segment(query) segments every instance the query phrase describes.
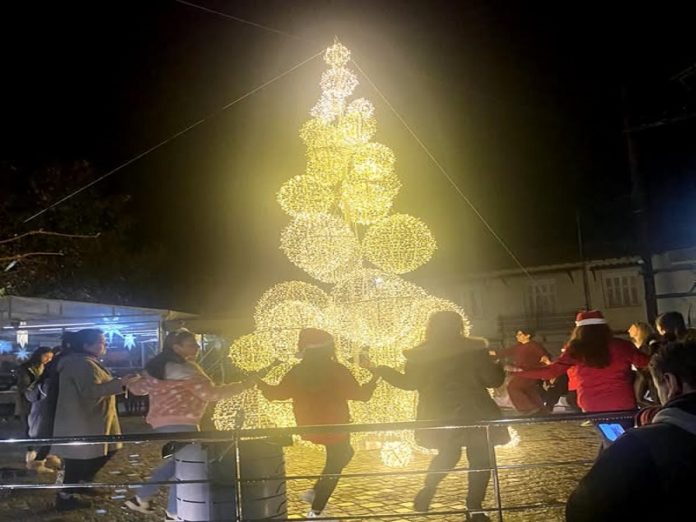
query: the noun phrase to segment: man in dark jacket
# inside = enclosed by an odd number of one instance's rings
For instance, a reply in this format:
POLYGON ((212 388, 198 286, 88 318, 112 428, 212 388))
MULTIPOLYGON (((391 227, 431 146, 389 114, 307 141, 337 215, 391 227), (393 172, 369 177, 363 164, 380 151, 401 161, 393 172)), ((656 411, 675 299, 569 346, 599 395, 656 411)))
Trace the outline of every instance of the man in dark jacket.
POLYGON ((696 487, 696 341, 664 345, 653 357, 650 368, 663 408, 653 418, 651 424, 628 431, 603 453, 569 498, 566 508, 567 522, 595 522, 625 520, 637 521, 680 520, 693 510, 693 492, 696 487), (646 486, 651 493, 651 499, 645 499, 646 486))

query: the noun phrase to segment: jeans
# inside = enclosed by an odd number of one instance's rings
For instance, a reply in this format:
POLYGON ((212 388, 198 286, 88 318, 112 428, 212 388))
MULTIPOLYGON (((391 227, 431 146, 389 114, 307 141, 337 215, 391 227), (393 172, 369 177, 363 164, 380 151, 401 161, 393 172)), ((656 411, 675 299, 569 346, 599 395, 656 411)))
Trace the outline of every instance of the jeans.
MULTIPOLYGON (((485 496, 490 477, 490 470, 484 468, 490 468, 491 464, 485 429, 477 428, 471 430, 467 435, 466 451, 469 464, 468 479, 467 505, 468 509, 480 509, 485 496), (486 471, 475 471, 482 468, 486 471)), ((452 470, 457 464, 461 457, 462 449, 460 442, 455 439, 442 444, 438 449, 438 453, 432 460, 427 471, 436 473, 429 473, 425 479, 425 487, 434 489, 446 477, 446 472, 452 470)))
MULTIPOLYGON (((103 456, 90 459, 64 459, 65 474, 64 477, 64 483, 68 484, 84 482, 87 483, 93 482, 96 475, 113 456, 117 452, 113 451, 103 456)), ((66 488, 62 493, 67 494, 76 492, 78 488, 66 488)))
MULTIPOLYGON (((148 500, 157 493, 161 485, 151 483, 156 482, 174 481, 175 477, 175 462, 173 454, 171 457, 167 458, 163 464, 153 471, 149 480, 138 490, 137 495, 139 499, 148 500)), ((158 433, 176 433, 198 431, 198 425, 170 425, 157 428, 154 431, 158 433)), ((177 510, 177 504, 176 485, 169 485, 169 490, 167 507, 167 511, 172 514, 176 514, 177 510)))
POLYGON ((318 512, 323 511, 330 497, 337 485, 339 477, 327 477, 324 475, 339 475, 345 467, 351 460, 354 455, 354 451, 348 439, 342 441, 325 445, 326 449, 326 462, 322 473, 322 477, 314 484, 315 497, 311 507, 313 511, 318 512))

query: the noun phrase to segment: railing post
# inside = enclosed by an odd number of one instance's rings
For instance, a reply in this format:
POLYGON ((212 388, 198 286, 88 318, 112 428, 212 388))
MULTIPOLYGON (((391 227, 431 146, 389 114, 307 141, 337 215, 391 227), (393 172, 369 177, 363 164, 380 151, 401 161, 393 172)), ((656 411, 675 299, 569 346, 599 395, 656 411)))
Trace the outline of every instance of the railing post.
POLYGON ((491 435, 491 426, 486 424, 486 435, 489 454, 490 466, 493 472, 493 482, 496 499, 496 508, 498 512, 498 518, 499 522, 503 522, 503 512, 500 488, 499 473, 495 448, 491 435))
POLYGON ((242 505, 243 501, 242 490, 241 464, 240 459, 240 429, 236 428, 234 431, 233 440, 233 447, 235 458, 235 483, 236 507, 235 520, 238 522, 243 522, 243 509, 242 505))

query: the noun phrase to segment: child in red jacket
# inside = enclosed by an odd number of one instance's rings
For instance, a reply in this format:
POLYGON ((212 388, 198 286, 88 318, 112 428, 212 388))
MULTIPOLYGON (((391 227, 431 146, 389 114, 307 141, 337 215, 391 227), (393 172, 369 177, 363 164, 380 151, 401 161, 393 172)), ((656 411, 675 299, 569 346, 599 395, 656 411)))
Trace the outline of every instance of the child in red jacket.
MULTIPOLYGON (((300 332, 298 344, 298 356, 302 361, 289 370, 278 385, 270 385, 258 379, 257 383, 264 396, 269 400, 293 400, 293 411, 298 426, 331 424, 350 424, 348 400, 368 401, 376 388, 377 378, 361 386, 345 366, 336 361, 334 341, 331 335, 325 331, 307 327, 300 332)), ((314 443, 324 445, 326 449, 326 461, 321 477, 311 490, 302 494, 301 499, 311 503, 311 509, 307 518, 317 518, 324 509, 337 484, 339 475, 355 454, 348 433, 327 433, 325 434, 304 434, 303 438, 314 443)))

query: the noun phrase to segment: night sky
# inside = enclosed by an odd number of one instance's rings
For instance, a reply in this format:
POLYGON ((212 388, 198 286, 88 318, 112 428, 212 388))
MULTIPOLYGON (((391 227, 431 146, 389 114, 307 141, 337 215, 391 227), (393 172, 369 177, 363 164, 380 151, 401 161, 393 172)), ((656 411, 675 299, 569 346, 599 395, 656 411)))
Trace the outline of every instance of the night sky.
MULTIPOLYGON (((199 4, 296 35, 292 39, 173 2, 122 0, 118 2, 18 2, 3 8, 3 134, 1 160, 28 162, 85 159, 93 163, 98 176, 330 45, 337 35, 357 60, 525 265, 577 261, 576 212, 580 215, 589 256, 616 256, 637 252, 623 126, 625 113, 633 126, 696 111, 696 75, 679 80, 673 77, 696 62, 692 18, 663 2, 638 11, 633 2, 608 8, 605 2, 226 1, 200 0, 199 4)), ((318 83, 325 64, 317 59, 78 196, 86 203, 105 191, 131 193, 138 225, 127 240, 140 245, 163 245, 167 262, 152 269, 162 288, 147 304, 196 311, 246 310, 272 283, 291 278, 307 278, 278 251, 279 233, 288 220, 274 200, 281 182, 304 171, 304 147, 296 133, 320 93, 318 83)), ((376 140, 393 148, 403 186, 394 209, 420 217, 430 225, 441 247, 431 262, 412 275, 417 279, 509 267, 513 264, 369 85, 363 80, 354 95, 368 97, 376 106, 379 129, 376 140)), ((648 194, 654 249, 696 244, 696 118, 634 133, 648 194)))

